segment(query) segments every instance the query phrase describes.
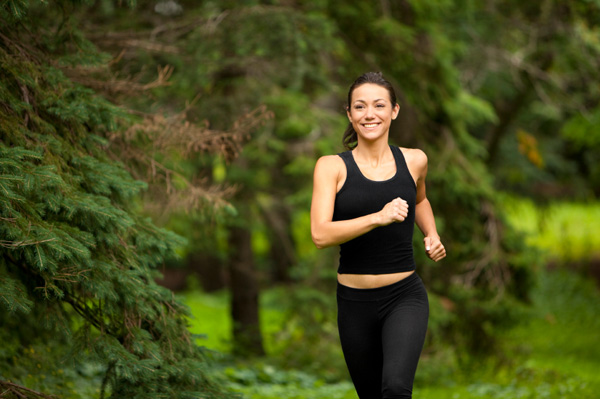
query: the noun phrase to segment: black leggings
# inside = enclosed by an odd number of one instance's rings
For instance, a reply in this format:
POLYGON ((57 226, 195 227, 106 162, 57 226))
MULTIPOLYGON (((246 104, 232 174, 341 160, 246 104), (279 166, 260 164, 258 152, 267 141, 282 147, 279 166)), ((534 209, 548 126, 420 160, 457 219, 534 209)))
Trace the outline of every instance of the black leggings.
POLYGON ((417 365, 424 342, 427 328, 429 309, 427 293, 420 277, 414 273, 408 277, 391 285, 372 289, 357 289, 338 284, 337 289, 338 313, 338 326, 343 353, 353 382, 360 399, 411 398, 413 383, 417 365))

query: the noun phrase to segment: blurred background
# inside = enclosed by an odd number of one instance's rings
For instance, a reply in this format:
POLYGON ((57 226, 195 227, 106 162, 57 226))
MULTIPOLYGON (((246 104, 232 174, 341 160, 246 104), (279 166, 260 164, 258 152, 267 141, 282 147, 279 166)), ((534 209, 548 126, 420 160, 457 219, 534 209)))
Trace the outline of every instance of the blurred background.
MULTIPOLYGON (((401 104, 400 115, 391 128, 390 141, 395 145, 424 149, 429 159, 427 189, 449 257, 438 263, 429 262, 422 250, 422 234, 415 233, 417 269, 429 291, 431 307, 430 326, 415 383, 415 398, 596 398, 600 387, 600 238, 596 232, 600 218, 600 0, 485 0, 286 0, 38 1, 3 1, 0 23, 4 93, 0 97, 6 109, 16 109, 5 94, 11 90, 26 99, 35 79, 50 79, 47 73, 28 78, 29 68, 10 60, 35 49, 28 61, 60 71, 52 86, 70 85, 113 106, 101 111, 115 114, 114 126, 103 122, 88 130, 102 138, 98 146, 146 188, 134 197, 135 211, 181 237, 174 253, 155 266, 162 275, 155 278, 190 309, 189 328, 197 345, 207 348, 208 378, 228 391, 250 398, 356 398, 339 348, 335 300, 337 248, 317 251, 311 241, 309 213, 314 165, 319 156, 341 152, 347 90, 356 77, 367 71, 380 71, 395 87, 401 104)), ((56 358, 37 358, 53 340, 24 342, 12 337, 16 349, 0 353, 0 376, 33 389, 73 398, 104 397, 106 367, 93 366, 59 377, 56 358)), ((9 138, 7 117, 2 120, 7 146, 14 138, 9 138)))

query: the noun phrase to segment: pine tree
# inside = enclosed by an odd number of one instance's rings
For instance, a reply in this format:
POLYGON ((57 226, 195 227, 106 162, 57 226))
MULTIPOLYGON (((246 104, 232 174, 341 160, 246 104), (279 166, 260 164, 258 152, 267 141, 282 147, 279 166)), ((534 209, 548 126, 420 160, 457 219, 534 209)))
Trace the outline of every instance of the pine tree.
POLYGON ((148 185, 133 178, 123 163, 114 160, 108 153, 108 133, 125 130, 133 122, 127 113, 89 88, 76 83, 66 75, 64 65, 79 63, 86 59, 99 64, 107 60, 73 30, 59 38, 38 35, 26 19, 27 2, 12 1, 4 4, 0 12, 0 275, 0 342, 0 389, 7 398, 70 397, 159 398, 215 398, 227 395, 208 375, 206 354, 187 329, 188 310, 166 289, 156 284, 157 267, 172 256, 184 240, 171 232, 158 227, 141 212, 140 194, 148 185), (58 52, 55 46, 63 46, 63 53, 58 52))

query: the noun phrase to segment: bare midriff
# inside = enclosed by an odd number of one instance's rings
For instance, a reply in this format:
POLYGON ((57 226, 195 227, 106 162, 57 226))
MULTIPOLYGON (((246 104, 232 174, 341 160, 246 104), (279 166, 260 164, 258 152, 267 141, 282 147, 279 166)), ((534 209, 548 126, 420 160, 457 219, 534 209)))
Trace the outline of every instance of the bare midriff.
POLYGON ((345 286, 353 288, 364 289, 377 288, 393 284, 404 279, 414 273, 414 269, 413 271, 395 273, 374 275, 364 274, 338 274, 337 278, 339 283, 345 286))

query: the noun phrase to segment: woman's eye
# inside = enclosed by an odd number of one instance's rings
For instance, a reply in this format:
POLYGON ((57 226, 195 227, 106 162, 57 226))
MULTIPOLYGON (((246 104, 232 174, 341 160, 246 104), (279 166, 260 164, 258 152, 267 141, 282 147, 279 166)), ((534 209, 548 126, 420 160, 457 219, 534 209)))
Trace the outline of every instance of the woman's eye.
POLYGON ((361 105, 356 105, 354 108, 354 109, 359 110, 363 109, 365 107, 361 105))
POLYGON ((385 106, 385 104, 377 104, 376 107, 379 108, 384 108, 385 106))

